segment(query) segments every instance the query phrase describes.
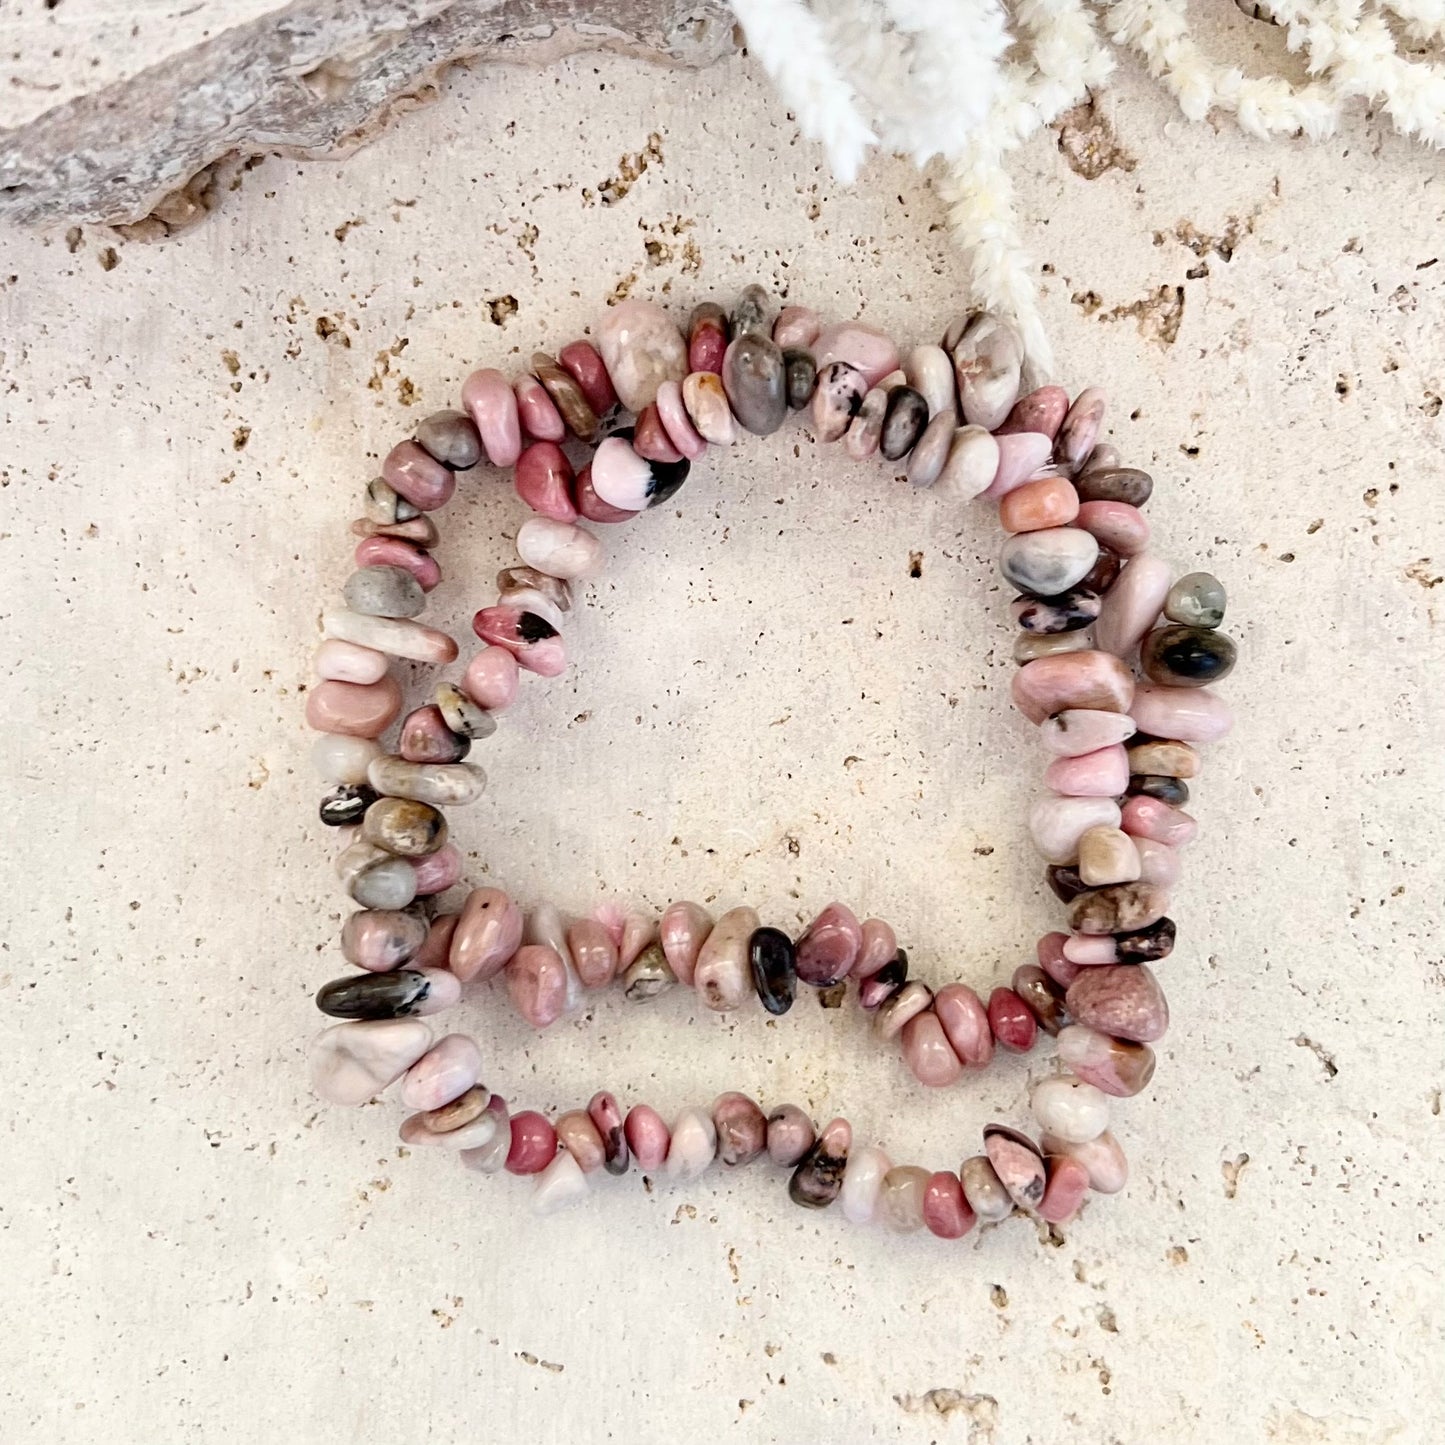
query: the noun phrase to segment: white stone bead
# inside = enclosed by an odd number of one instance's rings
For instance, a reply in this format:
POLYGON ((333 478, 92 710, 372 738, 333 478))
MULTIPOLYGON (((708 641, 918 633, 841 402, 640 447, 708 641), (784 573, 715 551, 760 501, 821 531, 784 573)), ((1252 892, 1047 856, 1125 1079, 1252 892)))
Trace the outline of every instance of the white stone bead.
POLYGON ((920 393, 928 404, 930 420, 946 409, 956 410, 956 388, 953 364, 947 353, 938 345, 921 345, 912 349, 905 360, 904 371, 907 383, 920 393))
MULTIPOLYGON (((487 1150, 494 1145, 505 1122, 498 1113, 486 1110, 477 1118, 455 1130, 436 1133, 426 1127, 423 1114, 414 1114, 404 1120, 399 1132, 401 1142, 414 1147, 438 1148, 455 1152, 487 1150)), ((510 1128, 507 1132, 507 1147, 510 1148, 510 1128)))
POLYGON ((992 483, 998 471, 1000 451, 997 441, 986 428, 970 425, 956 430, 940 475, 931 489, 931 496, 960 501, 972 500, 982 494, 992 483))
POLYGON ((370 684, 380 681, 386 674, 389 664, 385 655, 372 649, 337 639, 328 639, 319 646, 314 658, 314 670, 320 679, 346 681, 361 684, 370 684))
POLYGON ((846 1218, 855 1223, 865 1224, 875 1219, 884 1178, 892 1167, 890 1159, 881 1149, 869 1144, 850 1151, 839 1196, 840 1205, 846 1218))
POLYGON ((1112 798, 1080 798, 1049 795, 1039 800, 1031 810, 1028 824, 1030 835, 1039 854, 1048 863, 1058 865, 1071 863, 1076 859, 1079 841, 1085 831, 1094 826, 1118 828, 1122 820, 1120 808, 1112 798))
POLYGON ((1032 1110, 1042 1129, 1054 1137, 1072 1144, 1086 1143, 1096 1138, 1107 1129, 1109 1122, 1109 1106, 1107 1096, 1095 1086, 1068 1074, 1044 1079, 1034 1087, 1031 1102, 1032 1110))
POLYGON ((326 782, 352 786, 367 783, 370 763, 384 753, 381 745, 376 740, 333 734, 323 734, 312 744, 311 759, 317 774, 326 782))
POLYGON ((533 517, 523 523, 518 532, 516 547, 518 555, 524 563, 552 577, 571 580, 596 571, 603 559, 603 548, 599 539, 591 533, 576 525, 543 517, 533 517))
POLYGON ((532 1198, 532 1208, 538 1215, 549 1215, 571 1206, 586 1197, 589 1191, 587 1178, 574 1156, 562 1149, 538 1176, 532 1198))
POLYGON ((381 1092, 427 1052, 434 1036, 430 1026, 417 1017, 340 1023, 324 1030, 314 1038, 307 1053, 312 1086, 320 1097, 337 1104, 361 1105, 381 1092))
POLYGON ((671 1137, 664 1168, 668 1178, 677 1181, 685 1181, 697 1177, 707 1169, 715 1157, 717 1140, 715 1123, 707 1112, 694 1108, 687 1108, 680 1113, 672 1126, 671 1137))
POLYGON ((446 634, 409 619, 365 615, 343 608, 332 608, 323 613, 322 628, 325 638, 344 640, 388 655, 429 663, 448 663, 455 660, 458 654, 457 644, 446 634))

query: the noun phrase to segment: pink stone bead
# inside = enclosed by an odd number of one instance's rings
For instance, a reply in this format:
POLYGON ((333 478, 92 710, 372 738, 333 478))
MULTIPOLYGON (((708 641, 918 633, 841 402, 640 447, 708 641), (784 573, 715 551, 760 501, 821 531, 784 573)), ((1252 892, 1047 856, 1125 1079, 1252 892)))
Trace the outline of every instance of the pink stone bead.
POLYGON ((1019 398, 1003 422, 995 431, 996 435, 1032 432, 1045 434, 1053 443, 1069 409, 1069 395, 1061 386, 1045 385, 1019 398))
POLYGON ((1055 439, 1054 458, 1071 475, 1079 471, 1094 448, 1101 428, 1106 407, 1106 398, 1101 389, 1090 387, 1081 392, 1070 407, 1055 439))
POLYGON ((557 356, 558 364, 574 378, 596 416, 603 419, 617 404, 617 397, 601 357, 589 342, 578 340, 563 347, 557 356))
POLYGON ((406 963, 416 955, 426 937, 426 923, 413 914, 398 910, 363 909, 351 914, 344 924, 341 936, 341 951, 349 963, 372 972, 388 972, 406 963))
POLYGON ((668 964, 680 983, 692 987, 698 956, 712 928, 713 921, 710 914, 698 904, 684 901, 672 904, 663 914, 659 926, 659 940, 668 964))
POLYGON ((589 461, 577 475, 574 488, 577 508, 582 517, 595 523, 614 524, 632 520, 639 513, 613 506, 597 495, 592 479, 592 467, 589 461))
POLYGON ((1071 482, 1061 477, 1046 477, 1025 482, 1007 493, 999 502, 999 522, 1005 531, 1013 534, 1070 525, 1079 513, 1080 502, 1071 482))
POLYGON ((568 966, 554 949, 541 943, 521 946, 506 965, 506 973, 509 996, 518 1012, 537 1029, 546 1028, 559 1019, 566 1010, 568 998, 568 966))
POLYGON ((1061 1030, 1058 1036, 1059 1060, 1081 1080, 1114 1097, 1133 1097, 1147 1087, 1155 1071, 1156 1061, 1154 1053, 1147 1045, 1114 1038, 1081 1024, 1073 1024, 1061 1030))
POLYGON ((1064 957, 1071 962, 1081 966, 1109 964, 1117 962, 1117 947, 1112 934, 1096 935, 1075 934, 1066 936, 1062 949, 1064 957))
POLYGON ((1038 965, 1054 982, 1066 989, 1078 975, 1082 967, 1068 958, 1063 948, 1070 935, 1059 932, 1051 932, 1039 940, 1036 950, 1038 965))
POLYGON ((603 1143, 604 1151, 604 1167, 608 1173, 616 1175, 625 1174, 630 1166, 631 1153, 626 1140, 623 1118, 615 1096, 607 1091, 598 1091, 589 1102, 587 1112, 603 1143))
POLYGON ((468 665, 461 684, 462 690, 480 706, 493 711, 509 707, 516 698, 519 684, 519 669, 515 657, 506 648, 499 646, 488 646, 474 656, 468 665))
POLYGON ((816 1136, 812 1121, 798 1106, 788 1104, 775 1109, 767 1118, 767 1149, 771 1162, 780 1167, 791 1168, 802 1160, 813 1148, 816 1136))
POLYGON ((618 970, 618 950, 604 925, 595 919, 586 918, 575 921, 566 930, 566 942, 578 976, 583 986, 590 988, 604 987, 611 983, 618 970))
POLYGON ((386 676, 389 664, 386 655, 372 649, 336 639, 329 639, 322 642, 315 655, 313 666, 319 679, 366 685, 376 683, 386 676))
POLYGON ((1125 502, 1097 500, 1085 502, 1078 507, 1076 525, 1094 536, 1102 546, 1125 558, 1130 558, 1142 553, 1149 543, 1150 527, 1145 515, 1136 507, 1125 502))
POLYGON ((538 441, 525 446, 516 464, 515 489, 522 501, 534 512, 548 519, 570 523, 578 516, 570 494, 574 478, 572 467, 561 447, 552 441, 538 441))
POLYGON ((925 1187, 922 1208, 924 1224, 937 1238, 954 1239, 964 1236, 974 1226, 977 1217, 964 1196, 961 1180, 953 1171, 939 1171, 930 1175, 925 1187))
POLYGON ((441 581, 441 569, 433 556, 415 544, 397 537, 374 535, 363 538, 355 548, 354 556, 357 567, 384 566, 396 566, 408 572, 426 592, 432 591, 441 581))
POLYGON ((681 383, 670 378, 659 385, 655 404, 658 415, 672 445, 682 456, 694 461, 704 455, 708 444, 693 425, 683 401, 681 383))
POLYGON ((587 1111, 573 1110, 560 1115, 554 1126, 560 1143, 574 1158, 584 1174, 594 1172, 603 1166, 606 1156, 603 1138, 587 1111))
POLYGON ((482 1059, 479 1048, 471 1038, 461 1034, 452 1034, 441 1039, 407 1070, 401 1081, 401 1102, 408 1108, 426 1111, 437 1109, 466 1093, 480 1079, 482 1059))
POLYGON ((308 692, 305 714, 307 725, 317 732, 364 738, 377 738, 393 723, 401 710, 402 694, 399 683, 389 674, 377 683, 363 684, 331 680, 322 681, 308 692))
POLYGON ((987 1014, 990 1027, 998 1044, 1009 1052, 1020 1053, 1028 1052, 1035 1044, 1038 1028, 1037 1021, 1021 997, 1010 988, 999 987, 994 989, 988 1001, 987 1014))
POLYGON ((657 405, 653 401, 636 418, 632 448, 637 455, 647 460, 670 464, 682 461, 682 453, 674 446, 660 415, 657 405))
POLYGON ((1048 751, 1058 756, 1075 757, 1122 743, 1136 731, 1133 720, 1122 713, 1081 709, 1067 709, 1044 719, 1039 725, 1039 735, 1048 751))
POLYGON ((452 763, 462 760, 469 748, 468 740, 452 732, 438 706, 432 704, 411 711, 403 721, 398 743, 398 753, 405 761, 415 763, 452 763))
POLYGON ((473 629, 483 641, 508 648, 514 654, 519 666, 540 676, 551 677, 560 675, 566 669, 566 654, 563 639, 556 633, 531 640, 523 633, 523 618, 535 616, 513 607, 494 606, 482 609, 473 616, 473 629))
POLYGON ((844 361, 863 372, 870 388, 900 367, 900 356, 896 345, 887 334, 873 327, 854 321, 824 327, 816 336, 812 347, 819 374, 834 361, 844 361))
POLYGON ((1049 864, 1068 864, 1076 861, 1080 842, 1084 834, 1094 827, 1118 827, 1121 817, 1120 809, 1113 798, 1065 797, 1050 794, 1035 803, 1029 813, 1028 826, 1031 839, 1040 856, 1049 864))
POLYGON ((428 985, 426 997, 415 1006, 415 1014, 420 1017, 432 1015, 448 1010, 461 1000, 461 985, 454 975, 442 968, 418 968, 428 985))
POLYGON ((1066 1005, 1074 1020, 1104 1034, 1140 1043, 1156 1042, 1168 1030, 1169 1014, 1164 994, 1151 970, 1145 964, 1123 964, 1088 968, 1067 988, 1066 1005))
POLYGON ((801 982, 818 987, 830 985, 846 977, 857 961, 862 942, 861 927, 855 915, 844 905, 835 902, 828 905, 813 921, 797 943, 796 952, 797 976, 801 982))
POLYGON ((627 1113, 624 1128, 626 1142, 641 1171, 656 1171, 664 1165, 670 1145, 670 1130, 661 1116, 648 1105, 636 1105, 627 1113))
POLYGON ((452 497, 456 484, 455 475, 413 440, 407 440, 394 447, 382 461, 381 477, 401 496, 422 511, 434 511, 445 505, 452 497))
POLYGON ((426 936, 412 963, 413 967, 426 970, 450 970, 450 949, 460 915, 455 913, 444 913, 433 918, 427 930, 426 936))
POLYGON ((1223 697, 1207 688, 1188 689, 1161 687, 1146 684, 1139 687, 1129 710, 1139 730, 1157 736, 1192 743, 1217 741, 1227 735, 1233 724, 1232 710, 1223 697))
POLYGON ((1172 886, 1181 875, 1181 861, 1177 851, 1152 839, 1136 837, 1135 844, 1140 860, 1140 873, 1138 881, 1167 888, 1172 886))
POLYGON ((528 1175, 540 1173, 551 1163, 557 1152, 558 1138, 555 1130, 545 1116, 535 1111, 528 1110, 512 1115, 510 1122, 511 1144, 505 1163, 507 1172, 517 1175, 528 1175))
POLYGON ((658 924, 653 917, 630 911, 625 918, 620 939, 617 944, 618 958, 617 969, 619 973, 628 968, 658 938, 658 924))
MULTIPOLYGON (((1146 552, 1130 559, 1103 597, 1099 616, 1094 625, 1096 644, 1101 650, 1122 657, 1129 657, 1159 616, 1172 583, 1172 569, 1159 557, 1146 552)), ((1174 733, 1165 733, 1158 736, 1179 737, 1174 733)))
POLYGON ((1082 1163, 1065 1155, 1049 1160, 1047 1183, 1038 1211, 1040 1218, 1050 1223, 1064 1223, 1076 1213, 1089 1189, 1090 1177, 1088 1171, 1082 1163))
POLYGON ((541 441, 560 442, 565 438, 566 428, 560 413, 542 383, 533 375, 527 373, 519 376, 513 384, 521 430, 524 435, 541 441))
POLYGON ((772 338, 780 349, 811 348, 822 330, 822 320, 817 312, 805 306, 787 306, 780 311, 773 325, 772 338))
POLYGON ((905 1022, 900 1035, 902 1052, 906 1064, 919 1082, 928 1087, 945 1087, 957 1081, 962 1076, 963 1064, 951 1045, 935 1012, 928 1009, 905 1022))
POLYGON ((1053 791, 1066 796, 1099 797, 1116 797, 1124 793, 1128 785, 1129 769, 1127 752, 1121 743, 1073 757, 1058 757, 1045 771, 1044 785, 1053 791))
POLYGON ((416 877, 416 895, 427 896, 443 892, 459 882, 464 869, 464 859, 455 845, 448 843, 432 854, 411 859, 416 877))
POLYGON ((853 976, 861 979, 871 977, 897 956, 898 946, 895 931, 886 921, 871 917, 861 924, 861 941, 857 959, 851 971, 853 976))
MULTIPOLYGON (((1016 706, 1036 725, 1057 712, 1076 709, 1130 713, 1136 690, 1133 676, 1117 655, 1101 650, 1088 650, 1036 659, 1017 669, 1012 679, 1011 693, 1016 706)), ((1203 689, 1173 690, 1181 695, 1196 696, 1203 689)), ((1147 730, 1135 715, 1141 729, 1147 730)))
POLYGON ((705 316, 695 319, 688 344, 687 372, 720 375, 723 360, 728 344, 728 337, 723 317, 705 316))
POLYGON ((989 1125, 984 1132, 985 1152, 1005 1190, 1016 1205, 1024 1209, 1036 1210, 1041 1202, 1046 1185, 1046 1172, 1042 1154, 1028 1137, 1016 1130, 1000 1125, 989 1125))
POLYGON ((998 501, 1033 477, 1048 461, 1052 448, 1051 438, 1035 432, 1022 432, 996 437, 999 455, 998 469, 993 480, 981 495, 991 500, 998 501))
POLYGON ((1152 797, 1136 796, 1128 799, 1122 809, 1122 829, 1135 838, 1147 838, 1175 849, 1185 846, 1197 835, 1198 821, 1187 813, 1152 797))
POLYGON ((987 1010, 974 990, 960 983, 952 983, 941 988, 934 996, 933 1010, 954 1053, 965 1067, 983 1068, 991 1061, 994 1053, 994 1037, 987 1010))
POLYGON ((596 343, 621 403, 635 415, 655 400, 657 388, 664 379, 682 380, 688 368, 687 345, 676 325, 659 305, 639 298, 628 298, 609 308, 597 328, 596 343))
POLYGON ((767 1120, 761 1109, 749 1096, 730 1090, 714 1100, 711 1113, 716 1136, 716 1156, 725 1167, 740 1167, 752 1162, 766 1151, 767 1120))
POLYGON ((489 887, 472 890, 464 903, 449 950, 448 967, 464 982, 488 980, 500 973, 521 945, 524 923, 522 912, 504 891, 489 887))
POLYGON ((464 382, 461 393, 462 404, 478 429, 487 457, 493 466, 506 468, 515 465, 521 450, 521 429, 516 395, 502 372, 488 368, 473 372, 464 382))
POLYGON ((1087 1172, 1090 1188, 1096 1193, 1113 1194, 1122 1189, 1127 1181, 1128 1171, 1127 1159, 1114 1135, 1107 1130, 1094 1140, 1081 1144, 1060 1140, 1046 1133, 1042 1136, 1041 1143, 1051 1162, 1056 1158, 1070 1158, 1081 1164, 1087 1172))

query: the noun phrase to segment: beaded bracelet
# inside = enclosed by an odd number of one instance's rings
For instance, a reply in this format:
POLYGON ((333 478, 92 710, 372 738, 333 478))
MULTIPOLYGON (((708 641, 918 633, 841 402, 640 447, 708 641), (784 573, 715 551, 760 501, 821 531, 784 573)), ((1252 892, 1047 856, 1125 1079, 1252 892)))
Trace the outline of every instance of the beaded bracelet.
POLYGON ((344 923, 341 952, 362 971, 325 984, 316 1003, 337 1019, 310 1046, 312 1084, 328 1101, 361 1105, 400 1079, 402 1142, 454 1150, 470 1169, 537 1175, 533 1204, 544 1213, 585 1196, 596 1172, 658 1171, 677 1180, 762 1157, 788 1170, 794 1202, 952 1239, 1021 1210, 1054 1224, 1072 1218, 1088 1193, 1120 1190, 1128 1165, 1109 1127, 1109 1096, 1132 1097, 1149 1084, 1169 1011, 1150 964, 1172 953, 1176 927, 1165 911, 1195 821, 1181 809, 1200 764, 1196 745, 1223 737, 1231 723, 1226 703, 1205 687, 1234 666, 1221 584, 1204 572, 1177 579, 1147 547, 1151 478, 1102 441, 1103 394, 1044 385, 1021 396, 1022 348, 1014 326, 992 313, 964 317, 904 360, 886 334, 857 322, 826 326, 803 306, 774 311, 765 291, 749 286, 729 314, 710 302, 693 310, 686 339, 657 305, 629 298, 607 312, 596 338, 535 356, 525 376, 478 370, 462 385, 462 410, 435 413, 389 453, 367 492, 344 607, 327 610, 306 712, 317 770, 333 785, 319 812, 344 840, 336 869, 357 910, 344 923), (790 410, 808 409, 817 440, 905 465, 909 482, 952 498, 994 500, 1006 533, 1000 569, 1017 591, 1014 699, 1053 756, 1028 828, 1069 921, 985 1001, 961 982, 934 989, 914 978, 891 925, 831 902, 796 941, 742 905, 713 918, 695 902, 675 902, 659 918, 607 908, 568 924, 550 903, 524 912, 498 887, 471 890, 460 912, 431 915, 431 900, 460 881, 463 864, 441 809, 476 800, 486 779, 467 756, 517 694, 521 671, 552 678, 567 666, 561 630, 576 584, 600 567, 602 543, 577 523, 620 524, 673 495, 707 449, 778 430, 790 410), (624 1112, 609 1092, 555 1119, 509 1107, 481 1083, 480 1049, 463 1033, 436 1039, 425 1017, 457 1004, 464 985, 500 976, 522 1016, 543 1029, 616 980, 634 1003, 691 985, 711 1011, 735 1011, 754 997, 770 1015, 786 1014, 804 984, 832 1008, 853 994, 923 1085, 940 1088, 989 1063, 996 1049, 1027 1053, 1041 1029, 1056 1037, 1062 1071, 1035 1084, 1030 1098, 1041 1139, 995 1123, 957 1171, 896 1166, 837 1117, 820 1130, 792 1104, 771 1111, 732 1091, 667 1123, 645 1103, 624 1112), (534 514, 517 532, 518 564, 499 573, 497 601, 472 619, 483 646, 460 677, 402 719, 394 753, 377 742, 400 715, 403 696, 387 658, 450 664, 459 654, 453 639, 414 620, 440 578, 433 513, 481 461, 513 470, 516 491, 534 514), (562 447, 568 436, 592 450, 579 470, 562 447))

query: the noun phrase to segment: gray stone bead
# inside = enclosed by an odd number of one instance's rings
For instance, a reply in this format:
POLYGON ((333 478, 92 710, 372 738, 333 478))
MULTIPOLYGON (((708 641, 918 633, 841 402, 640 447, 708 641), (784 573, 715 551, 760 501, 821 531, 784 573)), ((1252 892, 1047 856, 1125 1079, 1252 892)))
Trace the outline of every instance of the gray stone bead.
POLYGON ((955 415, 951 408, 941 411, 932 418, 913 448, 907 465, 907 478, 912 485, 921 488, 932 487, 941 474, 949 456, 957 428, 955 415))
POLYGON ((338 978, 324 985, 315 997, 316 1006, 325 1014, 342 1019, 378 1019, 404 1017, 414 1014, 427 998, 431 989, 431 982, 423 973, 414 970, 402 969, 390 972, 376 973, 369 972, 338 978))
POLYGON ((456 410, 442 410, 428 416, 416 427, 415 440, 431 456, 452 471, 463 471, 477 465, 482 455, 482 446, 477 428, 468 416, 456 410))
POLYGON ((783 352, 787 404, 790 410, 800 410, 807 406, 813 394, 817 378, 816 362, 811 352, 801 348, 790 348, 783 352))
POLYGON ((1098 557, 1098 543, 1092 535, 1077 528, 1059 527, 1018 534, 1009 538, 1000 553, 1000 566, 1006 579, 1021 590, 1043 596, 1056 596, 1079 584, 1092 569, 1098 557))
POLYGON ((785 369, 781 349, 767 336, 755 332, 735 337, 725 352, 722 368, 722 381, 731 408, 738 422, 754 435, 769 435, 781 427, 787 415, 785 369))
POLYGON ((1094 634, 1090 627, 1079 630, 1059 633, 1043 634, 1021 631, 1014 640, 1013 657, 1018 664, 1023 665, 1039 658, 1070 652, 1092 650, 1095 646, 1094 634))
POLYGON ((911 450, 928 424, 928 403, 921 393, 906 384, 894 388, 889 394, 880 440, 880 452, 885 459, 891 461, 899 460, 911 450))
POLYGON ((415 618, 425 609, 425 595, 419 583, 410 573, 398 567, 384 565, 364 568, 352 574, 344 586, 343 594, 347 607, 358 614, 394 618, 415 618))
POLYGON ((1055 597, 1023 596, 1011 603, 1012 616, 1021 628, 1029 633, 1048 634, 1068 632, 1088 627, 1100 614, 1102 599, 1098 593, 1083 587, 1077 587, 1055 597))
POLYGON ((1174 583, 1167 594, 1164 606, 1164 615, 1171 621, 1182 625, 1203 628, 1215 628, 1221 625, 1225 615, 1227 598, 1225 588, 1214 576, 1205 572, 1196 572, 1184 576, 1174 583))
POLYGON ((677 979, 659 943, 654 942, 647 947, 625 971, 622 976, 624 995, 629 1002, 642 1002, 651 1000, 677 983, 677 979))
POLYGON ((1157 685, 1173 687, 1201 687, 1221 680, 1233 670, 1237 656, 1237 647, 1228 635, 1213 628, 1198 628, 1175 624, 1153 630, 1146 635, 1140 647, 1140 669, 1157 685))
POLYGON ((487 738, 497 731, 497 723, 490 711, 481 707, 452 683, 437 684, 434 694, 435 702, 450 730, 473 741, 487 738))
POLYGON ((1086 469, 1076 478, 1075 484, 1081 501, 1119 501, 1138 507, 1147 502, 1152 494, 1153 480, 1150 474, 1136 468, 1116 467, 1086 469))
POLYGON ((983 313, 970 319, 952 352, 964 422, 993 430, 1002 424, 1019 396, 1023 361, 1023 341, 1011 323, 993 313, 983 313))
POLYGON ((370 521, 384 526, 415 519, 421 515, 419 509, 398 494, 383 478, 377 477, 368 484, 364 495, 363 508, 366 516, 370 521))
POLYGON ((774 317, 772 298, 766 289, 754 282, 743 289, 735 304, 730 318, 731 336, 737 338, 746 335, 759 335, 770 339, 774 317))

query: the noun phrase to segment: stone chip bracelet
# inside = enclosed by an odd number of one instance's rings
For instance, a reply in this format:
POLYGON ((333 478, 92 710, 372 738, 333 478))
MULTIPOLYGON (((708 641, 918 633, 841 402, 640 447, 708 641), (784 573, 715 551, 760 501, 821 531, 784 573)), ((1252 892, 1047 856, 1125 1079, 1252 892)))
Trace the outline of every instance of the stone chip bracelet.
POLYGON ((399 1083, 404 1144, 453 1150, 471 1170, 536 1175, 533 1204, 545 1213, 584 1197, 601 1174, 651 1173, 679 1180, 764 1159, 788 1171, 793 1202, 951 1239, 1020 1211, 1057 1224, 1073 1217, 1089 1192, 1114 1193, 1126 1183, 1126 1157, 1110 1129, 1110 1097, 1131 1098, 1148 1086, 1170 1014, 1153 969, 1176 945, 1169 895, 1197 823, 1182 809, 1201 764, 1199 748, 1229 731, 1230 709, 1207 685, 1226 676, 1235 662, 1221 583, 1202 571, 1179 577, 1148 547, 1151 479, 1101 440, 1104 394, 1045 385, 1020 396, 1023 350, 1012 323, 992 313, 966 316, 904 358, 886 334, 857 321, 832 325, 749 286, 729 313, 710 301, 693 310, 686 337, 656 304, 629 298, 606 312, 595 338, 534 356, 522 377, 478 369, 461 386, 462 410, 436 412, 390 452, 363 494, 354 571, 324 621, 306 708, 316 769, 330 785, 319 815, 342 839, 335 869, 356 910, 342 928, 341 953, 358 971, 324 984, 315 1001, 335 1022, 310 1044, 312 1085, 328 1101, 358 1105, 399 1083), (659 917, 607 907, 569 921, 547 901, 525 910, 495 885, 472 889, 458 913, 434 913, 431 900, 460 882, 464 866, 443 810, 475 801, 486 781, 470 754, 516 697, 522 672, 554 678, 568 666, 564 636, 575 588, 603 565, 602 541, 578 522, 619 525, 675 495, 708 450, 778 430, 790 410, 807 412, 816 439, 899 464, 912 484, 953 500, 992 500, 1006 534, 999 567, 1016 592, 1013 698, 1052 757, 1027 826, 1069 927, 1039 939, 1035 959, 984 998, 960 981, 934 987, 912 976, 892 925, 829 902, 797 940, 744 905, 713 916, 696 902, 675 902, 659 917), (956 1170, 898 1166, 838 1117, 820 1128, 794 1104, 765 1110, 736 1091, 666 1121, 644 1102, 625 1110, 608 1091, 555 1118, 510 1107, 483 1084, 480 1048, 464 1033, 437 1038, 429 1020, 493 977, 532 1026, 542 1030, 614 983, 635 1004, 691 987, 709 1010, 787 1014, 804 988, 835 1008, 851 993, 922 1085, 939 1088, 1052 1034, 1061 1071, 1035 1084, 1031 1102, 1039 1139, 997 1122, 956 1170), (472 618, 483 648, 409 714, 388 659, 450 664, 459 656, 454 639, 417 621, 440 578, 433 513, 453 498, 458 475, 506 468, 531 514, 516 534, 517 563, 498 573, 496 600, 472 618), (378 741, 399 722, 393 751, 378 741))

